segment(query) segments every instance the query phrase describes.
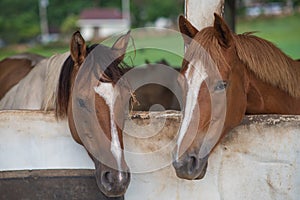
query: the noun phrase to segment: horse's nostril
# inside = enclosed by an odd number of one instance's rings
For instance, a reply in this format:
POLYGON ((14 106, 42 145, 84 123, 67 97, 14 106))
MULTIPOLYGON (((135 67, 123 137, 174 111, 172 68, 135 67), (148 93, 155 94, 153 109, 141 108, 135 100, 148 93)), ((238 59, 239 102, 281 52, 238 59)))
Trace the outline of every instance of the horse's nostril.
POLYGON ((112 173, 108 171, 106 172, 104 172, 102 176, 103 181, 106 183, 112 183, 113 182, 112 177, 112 173))
POLYGON ((128 179, 129 175, 129 173, 127 172, 122 172, 124 178, 127 179, 128 179))
POLYGON ((101 187, 105 188, 105 191, 108 192, 112 190, 112 184, 111 184, 113 180, 112 181, 112 176, 111 172, 107 171, 106 171, 102 173, 101 174, 101 178, 100 176, 101 181, 98 183, 98 180, 97 183, 98 184, 100 184, 101 186, 101 187))
POLYGON ((130 173, 128 172, 124 172, 112 171, 108 170, 103 172, 101 178, 103 184, 108 185, 120 185, 125 184, 125 186, 130 179, 130 173))
POLYGON ((189 157, 188 168, 188 172, 189 174, 193 174, 195 171, 196 170, 198 169, 198 162, 199 164, 197 157, 193 155, 189 157))
POLYGON ((197 158, 194 156, 192 156, 191 159, 191 163, 193 168, 195 168, 197 165, 197 158))

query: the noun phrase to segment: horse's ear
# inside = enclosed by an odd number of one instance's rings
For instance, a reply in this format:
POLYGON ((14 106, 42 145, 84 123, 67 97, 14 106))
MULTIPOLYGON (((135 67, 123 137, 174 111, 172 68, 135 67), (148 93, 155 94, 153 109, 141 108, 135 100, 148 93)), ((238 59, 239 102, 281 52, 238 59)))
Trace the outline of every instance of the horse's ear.
POLYGON ((113 45, 111 49, 116 53, 118 59, 121 61, 123 60, 125 55, 126 49, 128 45, 130 37, 130 32, 129 30, 126 34, 117 39, 117 40, 113 45))
POLYGON ((230 29, 226 23, 222 18, 222 17, 215 13, 214 14, 215 19, 214 22, 214 29, 216 30, 216 34, 219 41, 220 45, 226 48, 228 48, 231 44, 233 38, 232 33, 230 29))
POLYGON ((185 44, 189 44, 197 33, 199 32, 197 28, 196 28, 182 15, 180 15, 178 20, 180 32, 181 32, 184 40, 185 44))
POLYGON ((81 35, 79 31, 76 31, 72 36, 72 38, 70 44, 70 53, 73 61, 79 66, 82 64, 85 58, 87 53, 86 52, 86 45, 85 41, 81 35))

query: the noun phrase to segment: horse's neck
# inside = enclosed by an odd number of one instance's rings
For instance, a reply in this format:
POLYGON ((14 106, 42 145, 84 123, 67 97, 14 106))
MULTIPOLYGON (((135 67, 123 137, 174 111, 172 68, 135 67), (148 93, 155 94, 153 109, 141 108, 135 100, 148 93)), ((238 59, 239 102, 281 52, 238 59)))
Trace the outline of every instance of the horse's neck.
POLYGON ((69 55, 68 51, 67 53, 55 55, 49 58, 46 58, 40 61, 20 82, 10 89, 0 101, 0 109, 33 109, 38 110, 42 109, 49 110, 54 109, 56 96, 57 86, 62 65, 69 55))
POLYGON ((57 90, 61 69, 65 60, 67 59, 70 54, 69 52, 65 52, 67 53, 53 55, 48 59, 47 66, 47 70, 45 84, 45 95, 43 100, 42 109, 47 110, 51 110, 55 108, 55 103, 57 96, 56 97, 57 90))
POLYGON ((282 90, 277 87, 275 87, 270 84, 264 82, 258 78, 253 73, 248 71, 249 83, 249 87, 247 93, 247 108, 246 113, 249 114, 300 114, 300 98, 296 98, 291 96, 286 92, 282 90))
POLYGON ((45 59, 40 62, 17 84, 10 89, 0 101, 0 109, 25 109, 40 110, 42 105, 43 98, 45 93, 44 88, 44 84, 46 76, 46 67, 48 59, 45 59))

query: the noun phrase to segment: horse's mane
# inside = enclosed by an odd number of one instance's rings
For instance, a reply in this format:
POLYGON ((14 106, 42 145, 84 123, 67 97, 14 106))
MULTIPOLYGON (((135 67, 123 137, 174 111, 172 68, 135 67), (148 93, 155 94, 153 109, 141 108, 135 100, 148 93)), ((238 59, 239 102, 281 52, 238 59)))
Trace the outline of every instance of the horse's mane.
MULTIPOLYGON (((280 49, 270 42, 249 33, 245 33, 243 34, 233 35, 234 42, 239 59, 246 65, 249 70, 253 72, 256 76, 265 82, 270 84, 281 89, 289 94, 294 97, 300 97, 300 91, 299 87, 300 79, 300 69, 298 69, 292 64, 293 60, 282 52, 280 49)), ((215 35, 215 31, 213 27, 202 29, 201 37, 195 38, 206 50, 211 56, 214 60, 218 67, 223 66, 226 61, 221 52, 221 48, 215 35)))
MULTIPOLYGON (((72 73, 74 69, 74 62, 70 55, 63 64, 60 74, 58 82, 57 94, 56 99, 56 116, 59 118, 63 118, 67 116, 69 100, 71 91, 71 85, 72 73)), ((108 67, 102 65, 104 73, 101 75, 96 75, 99 81, 106 82, 110 82, 115 83, 131 68, 123 62, 116 62, 116 61, 112 54, 111 49, 100 44, 98 45, 97 44, 87 48, 87 53, 89 53, 97 46, 98 46, 104 50, 100 52, 104 58, 104 62, 114 60, 108 67)))
POLYGON ((234 36, 237 53, 239 57, 254 74, 264 81, 285 91, 294 97, 300 97, 300 91, 299 87, 300 79, 300 69, 297 69, 293 64, 293 60, 285 54, 278 48, 270 42, 249 33, 245 33, 234 36))

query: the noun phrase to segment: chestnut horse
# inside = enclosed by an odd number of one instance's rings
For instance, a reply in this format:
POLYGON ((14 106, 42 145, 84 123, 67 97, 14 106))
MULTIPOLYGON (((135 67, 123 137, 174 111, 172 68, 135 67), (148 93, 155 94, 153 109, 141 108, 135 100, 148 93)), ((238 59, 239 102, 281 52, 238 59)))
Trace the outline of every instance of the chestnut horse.
MULTIPOLYGON (((70 45, 70 53, 61 54, 55 55, 48 59, 45 59, 40 62, 17 84, 8 91, 0 101, 0 109, 35 109, 56 110, 57 117, 62 119, 67 118, 71 134, 77 143, 84 145, 95 164, 95 175, 98 186, 105 195, 111 197, 118 197, 124 195, 129 184, 130 180, 130 172, 124 159, 122 133, 122 118, 117 126, 115 120, 110 113, 117 111, 118 108, 114 108, 111 102, 112 94, 116 83, 124 73, 124 68, 125 64, 122 62, 130 36, 128 33, 120 37, 111 48, 101 45, 94 45, 87 47, 84 40, 79 32, 75 32, 72 37, 70 45), (107 144, 113 147, 108 147, 109 157, 113 164, 109 166, 102 162, 89 151, 92 147, 87 147, 79 136, 74 120, 72 110, 72 103, 73 87, 77 74, 86 58, 95 48, 102 53, 96 56, 105 61, 110 66, 101 66, 102 62, 94 65, 94 76, 98 77, 97 82, 93 91, 96 117, 106 137, 111 140, 114 138, 114 144, 107 144), (115 152, 110 152, 112 148, 115 152)), ((126 87, 120 89, 124 93, 129 94, 129 89, 126 87)), ((115 117, 119 119, 123 117, 116 114, 115 117)), ((93 124, 88 125, 93 127, 93 124)))
POLYGON ((44 59, 44 57, 36 54, 26 53, 21 53, 23 54, 19 54, 12 56, 11 56, 0 61, 0 83, 1 87, 0 94, 0 99, 3 99, 2 98, 7 91, 16 84, 29 73, 34 66, 43 59, 44 59))
POLYGON ((240 124, 245 114, 300 114, 300 62, 292 59, 286 55, 274 45, 268 41, 255 36, 250 33, 238 34, 234 34, 222 18, 218 15, 214 14, 214 25, 199 31, 186 19, 181 15, 179 19, 179 26, 187 48, 182 66, 181 74, 186 78, 186 84, 185 91, 186 95, 183 118, 179 133, 181 139, 177 144, 176 158, 173 164, 178 177, 191 180, 203 178, 206 172, 209 155, 224 136, 232 129, 240 124), (215 98, 216 94, 220 94, 224 93, 224 98, 215 98), (195 116, 197 108, 199 108, 199 118, 190 116, 195 116), (212 73, 214 65, 218 74, 216 76, 212 73), (219 130, 214 126, 219 123, 219 130), (211 65, 209 59, 215 64, 211 65))

